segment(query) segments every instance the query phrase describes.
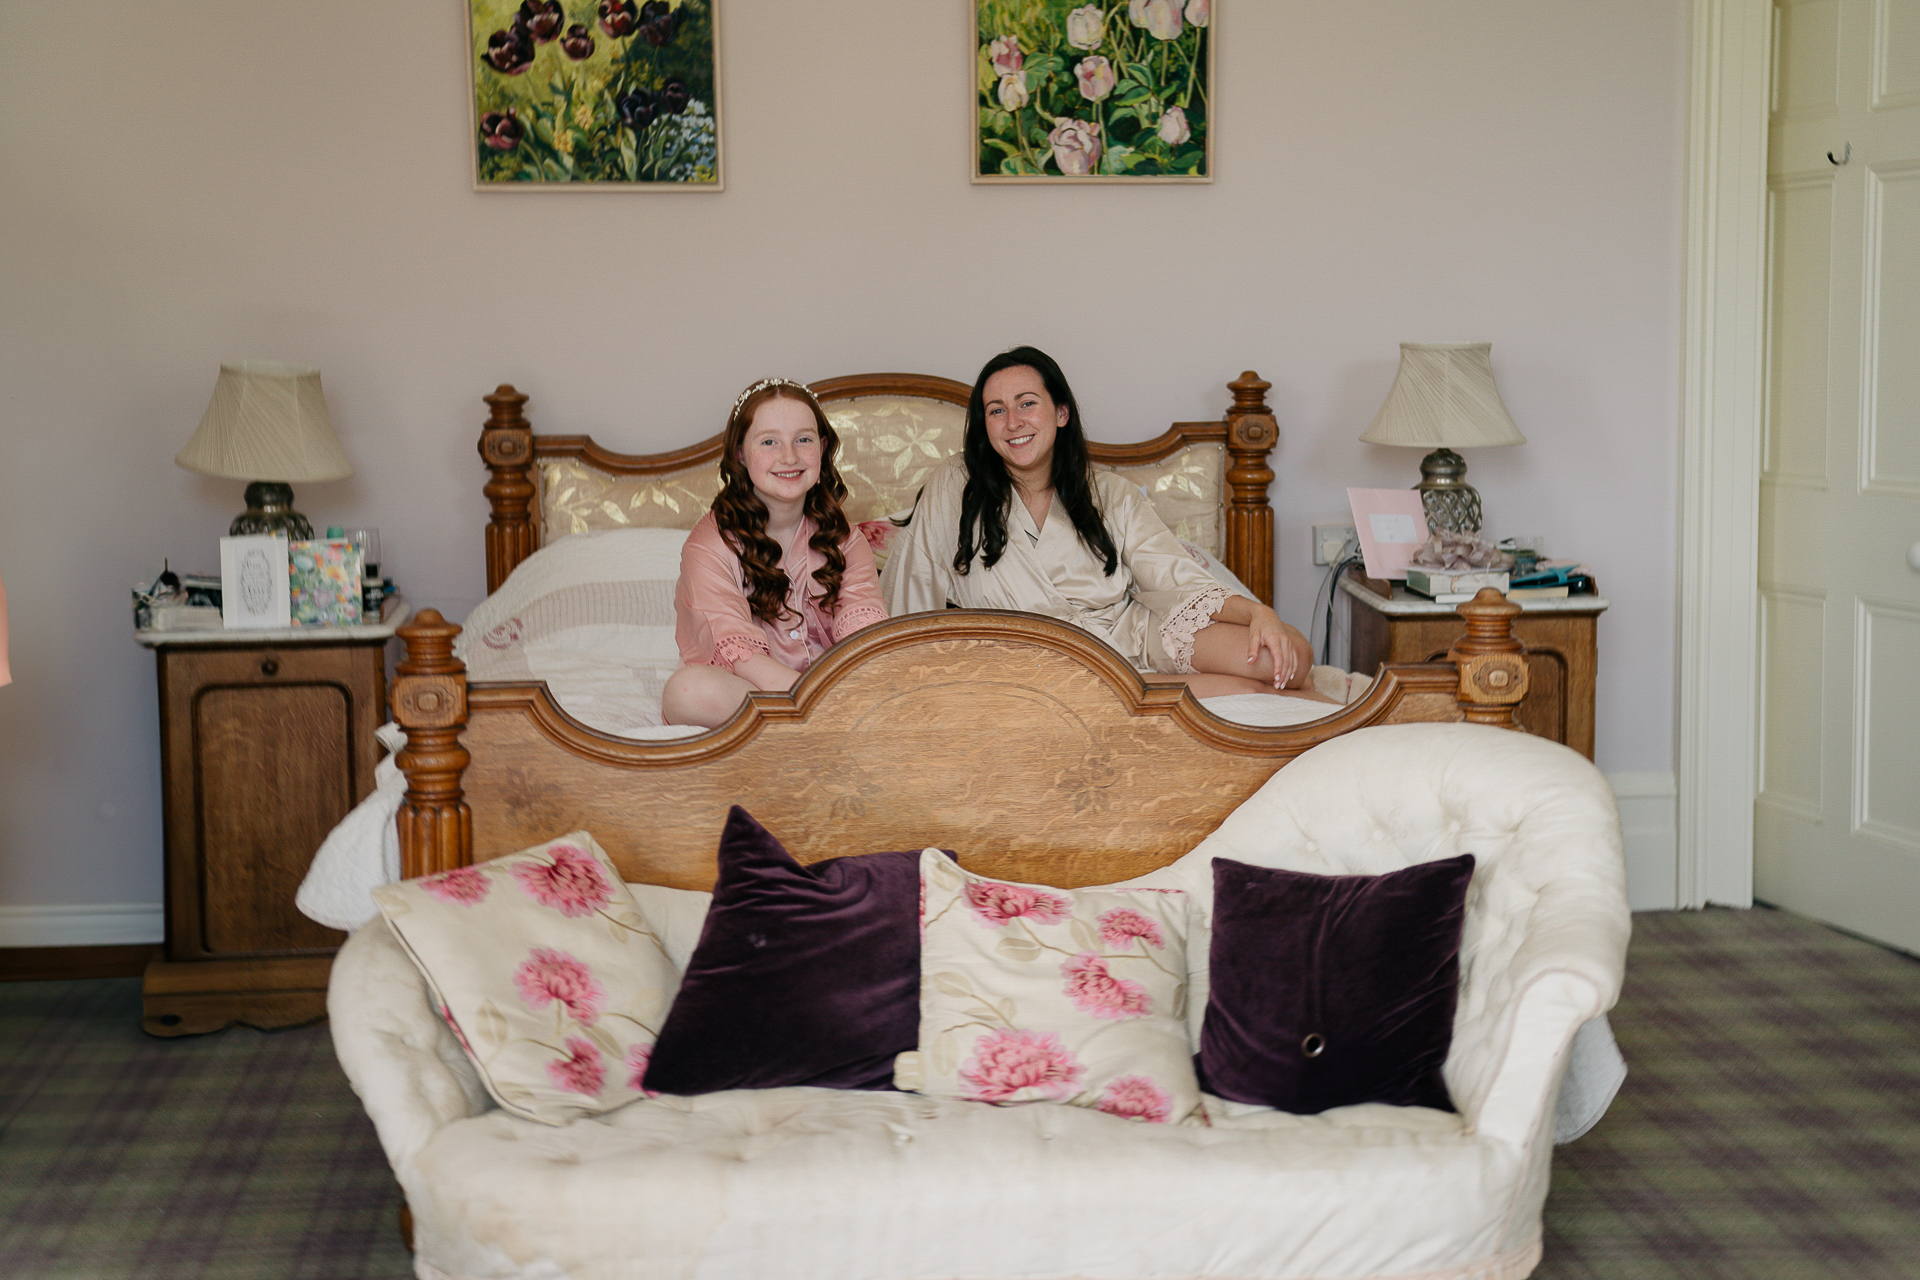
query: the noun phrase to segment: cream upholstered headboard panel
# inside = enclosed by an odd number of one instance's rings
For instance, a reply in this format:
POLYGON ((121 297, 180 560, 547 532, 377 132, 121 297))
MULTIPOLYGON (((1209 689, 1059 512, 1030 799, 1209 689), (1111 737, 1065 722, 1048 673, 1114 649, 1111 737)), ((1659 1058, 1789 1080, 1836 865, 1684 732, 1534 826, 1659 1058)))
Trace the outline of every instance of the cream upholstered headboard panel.
MULTIPOLYGON (((838 469, 849 490, 845 508, 851 524, 907 511, 934 466, 963 447, 965 407, 925 396, 879 395, 824 402, 823 406, 841 442, 838 469)), ((680 471, 651 475, 616 475, 600 469, 582 457, 541 458, 537 465, 543 540, 594 530, 639 527, 690 528, 709 507, 719 488, 718 466, 709 460, 680 471)), ((1100 468, 1117 471, 1141 487, 1174 533, 1217 557, 1222 555, 1226 449, 1221 443, 1191 443, 1166 459, 1143 465, 1100 468)))

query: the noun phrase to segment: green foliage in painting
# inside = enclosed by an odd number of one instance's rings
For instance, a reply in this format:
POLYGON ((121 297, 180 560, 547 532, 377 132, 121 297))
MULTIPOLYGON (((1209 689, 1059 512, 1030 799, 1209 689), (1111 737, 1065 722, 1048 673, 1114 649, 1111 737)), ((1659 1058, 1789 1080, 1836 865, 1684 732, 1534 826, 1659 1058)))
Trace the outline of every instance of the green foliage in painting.
POLYGON ((1206 132, 1209 121, 1208 61, 1212 0, 977 0, 978 174, 1022 176, 1207 176, 1206 132))
POLYGON ((719 179, 711 0, 471 0, 478 169, 482 183, 651 182, 710 185, 719 179))

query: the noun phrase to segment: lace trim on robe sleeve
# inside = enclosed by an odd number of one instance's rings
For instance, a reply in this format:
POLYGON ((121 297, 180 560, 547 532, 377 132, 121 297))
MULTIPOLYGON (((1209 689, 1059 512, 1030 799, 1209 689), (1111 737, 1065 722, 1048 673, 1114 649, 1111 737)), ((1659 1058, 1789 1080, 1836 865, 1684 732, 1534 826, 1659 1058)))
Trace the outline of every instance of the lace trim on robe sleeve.
POLYGON ((1204 589, 1184 601, 1166 616, 1159 629, 1162 646, 1174 664, 1175 673, 1193 674, 1192 662, 1195 636, 1198 631, 1211 623, 1215 615, 1233 593, 1225 585, 1216 585, 1204 589))
POLYGON ((887 620, 888 615, 884 610, 870 605, 861 605, 837 612, 832 621, 832 633, 836 643, 862 628, 887 620))
POLYGON ((732 672, 736 663, 755 653, 771 657, 771 646, 764 636, 735 634, 721 638, 714 646, 712 664, 732 672))

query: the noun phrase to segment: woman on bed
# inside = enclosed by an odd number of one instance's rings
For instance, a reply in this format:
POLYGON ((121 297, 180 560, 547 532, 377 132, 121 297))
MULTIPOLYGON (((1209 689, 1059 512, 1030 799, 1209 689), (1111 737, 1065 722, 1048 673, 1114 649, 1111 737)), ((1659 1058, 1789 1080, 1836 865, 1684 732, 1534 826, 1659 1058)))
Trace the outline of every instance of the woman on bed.
POLYGON ((720 465, 723 483, 710 511, 694 526, 684 545, 675 596, 677 643, 684 666, 667 681, 662 698, 666 723, 715 727, 731 717, 752 689, 785 691, 826 648, 856 630, 886 618, 872 552, 865 538, 850 528, 840 505, 847 491, 834 466, 839 441, 817 401, 804 384, 771 378, 751 385, 736 401, 728 420, 720 465))
POLYGON ((1140 670, 1182 678, 1199 698, 1254 691, 1316 698, 1306 687, 1312 654, 1307 640, 1264 605, 1232 593, 1192 559, 1134 484, 1091 467, 1076 401, 1056 362, 1034 347, 1019 347, 990 359, 973 386, 963 453, 948 459, 928 478, 909 522, 889 554, 883 590, 892 614, 939 609, 947 605, 1038 612, 1079 626, 1109 642, 1140 670))

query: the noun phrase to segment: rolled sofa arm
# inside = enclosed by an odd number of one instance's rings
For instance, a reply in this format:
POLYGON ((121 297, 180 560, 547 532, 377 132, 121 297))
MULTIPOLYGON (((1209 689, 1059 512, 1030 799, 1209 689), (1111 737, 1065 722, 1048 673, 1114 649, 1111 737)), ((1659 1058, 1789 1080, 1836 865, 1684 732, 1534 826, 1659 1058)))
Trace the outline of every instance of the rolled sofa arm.
MULTIPOLYGON (((1573 1038, 1584 1023, 1610 1009, 1618 998, 1631 926, 1622 889, 1605 877, 1592 877, 1574 867, 1564 877, 1541 886, 1531 908, 1508 924, 1518 943, 1491 974, 1479 974, 1471 985, 1478 1008, 1464 1009, 1448 1068, 1449 1086, 1457 1105, 1475 1132, 1523 1145, 1529 1142, 1531 1126, 1543 1120, 1551 1126, 1555 1095, 1573 1038)), ((1480 963, 1493 959, 1483 951, 1480 963)))
POLYGON ((493 1105, 452 1032, 435 1011, 428 986, 381 916, 353 932, 334 960, 328 995, 329 1020, 337 1056, 352 1087, 364 1104, 395 1174, 400 1174, 439 1129, 453 1121, 482 1113, 493 1105))
POLYGON ((1555 1117, 1551 1099, 1559 1088, 1574 1039, 1582 1025, 1604 1011, 1599 990, 1584 975, 1561 970, 1537 975, 1523 989, 1502 1029, 1492 1080, 1467 1119, 1479 1135, 1518 1147, 1534 1145, 1542 1127, 1551 1135, 1555 1117))

